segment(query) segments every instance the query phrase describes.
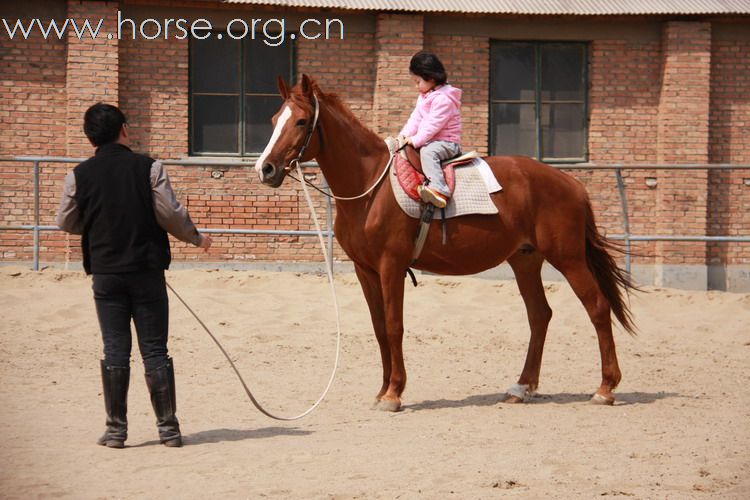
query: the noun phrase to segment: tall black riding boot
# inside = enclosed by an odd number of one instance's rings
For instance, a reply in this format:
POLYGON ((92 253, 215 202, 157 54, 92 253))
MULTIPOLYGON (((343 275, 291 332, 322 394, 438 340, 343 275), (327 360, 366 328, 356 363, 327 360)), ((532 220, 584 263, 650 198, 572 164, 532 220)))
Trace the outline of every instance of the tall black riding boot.
POLYGON ((152 403, 157 419, 157 426, 161 443, 170 447, 181 447, 182 443, 178 420, 176 416, 176 403, 173 361, 169 358, 166 364, 145 374, 146 381, 150 394, 152 403))
POLYGON ((124 442, 127 438, 127 395, 129 386, 130 368, 126 367, 108 366, 102 359, 101 369, 106 416, 106 432, 97 440, 98 444, 112 448, 124 448, 124 442))

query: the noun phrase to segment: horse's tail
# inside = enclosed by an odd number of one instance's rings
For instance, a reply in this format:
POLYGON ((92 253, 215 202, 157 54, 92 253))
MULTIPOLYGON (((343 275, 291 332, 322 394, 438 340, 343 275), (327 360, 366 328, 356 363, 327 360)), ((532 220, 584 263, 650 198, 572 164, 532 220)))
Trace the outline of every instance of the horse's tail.
POLYGON ((629 306, 626 302, 626 296, 629 291, 638 289, 632 282, 630 275, 618 266, 610 251, 623 253, 623 249, 617 244, 609 240, 598 231, 590 202, 586 199, 586 256, 587 264, 602 292, 610 304, 612 311, 619 322, 631 335, 635 335, 636 331, 629 306))

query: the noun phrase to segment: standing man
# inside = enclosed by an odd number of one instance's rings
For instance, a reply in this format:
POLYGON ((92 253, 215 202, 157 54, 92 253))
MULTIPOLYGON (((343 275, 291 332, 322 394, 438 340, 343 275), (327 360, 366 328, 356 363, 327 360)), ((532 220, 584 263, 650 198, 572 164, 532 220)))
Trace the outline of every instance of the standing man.
POLYGON ((83 266, 87 274, 92 274, 94 298, 104 346, 104 356, 101 366, 107 428, 97 443, 112 448, 123 448, 127 435, 127 395, 129 383, 132 338, 130 323, 132 317, 136 328, 139 349, 144 363, 146 381, 157 420, 160 442, 169 447, 181 447, 182 440, 176 413, 175 385, 173 363, 167 354, 168 326, 168 300, 164 272, 169 266, 171 258, 167 232, 181 240, 208 250, 212 242, 211 238, 198 232, 187 211, 177 200, 163 165, 146 156, 134 153, 128 147, 128 131, 125 114, 115 106, 99 103, 89 107, 84 116, 84 132, 96 150, 95 155, 79 165, 66 176, 63 194, 57 216, 57 224, 63 231, 82 235, 83 266))

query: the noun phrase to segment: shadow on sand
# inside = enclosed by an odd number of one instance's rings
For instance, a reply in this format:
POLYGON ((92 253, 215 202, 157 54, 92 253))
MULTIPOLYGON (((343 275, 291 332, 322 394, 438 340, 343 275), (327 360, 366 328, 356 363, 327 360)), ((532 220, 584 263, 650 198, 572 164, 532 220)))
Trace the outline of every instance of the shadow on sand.
MULTIPOLYGON (((264 439, 279 436, 302 436, 312 434, 312 431, 281 427, 267 427, 258 429, 228 429, 224 428, 201 431, 187 435, 183 435, 183 441, 184 445, 188 446, 212 443, 239 441, 250 439, 264 439)), ((160 444, 158 440, 153 440, 127 447, 138 447, 156 445, 160 444)))
MULTIPOLYGON (((403 411, 414 411, 475 406, 493 406, 502 403, 507 397, 506 393, 493 393, 495 394, 473 395, 461 400, 449 400, 445 399, 424 401, 417 403, 403 405, 403 411)), ((621 393, 615 392, 616 398, 615 406, 638 404, 649 404, 662 399, 678 397, 685 397, 677 393, 669 392, 648 393, 644 392, 631 392, 621 393)), ((538 393, 527 400, 525 404, 563 404, 586 403, 591 399, 592 394, 580 394, 566 393, 546 394, 538 393)))

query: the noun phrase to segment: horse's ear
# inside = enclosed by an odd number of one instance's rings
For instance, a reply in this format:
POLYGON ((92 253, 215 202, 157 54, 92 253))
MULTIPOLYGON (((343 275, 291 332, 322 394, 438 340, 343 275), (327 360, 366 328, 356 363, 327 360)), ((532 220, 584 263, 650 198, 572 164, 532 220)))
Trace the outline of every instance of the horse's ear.
POLYGON ((287 100, 290 94, 290 90, 287 84, 284 79, 280 74, 278 77, 277 75, 277 82, 280 93, 283 100, 287 100))
POLYGON ((312 89, 313 86, 311 78, 306 74, 302 74, 301 86, 303 94, 308 97, 312 97, 313 92, 312 89))

